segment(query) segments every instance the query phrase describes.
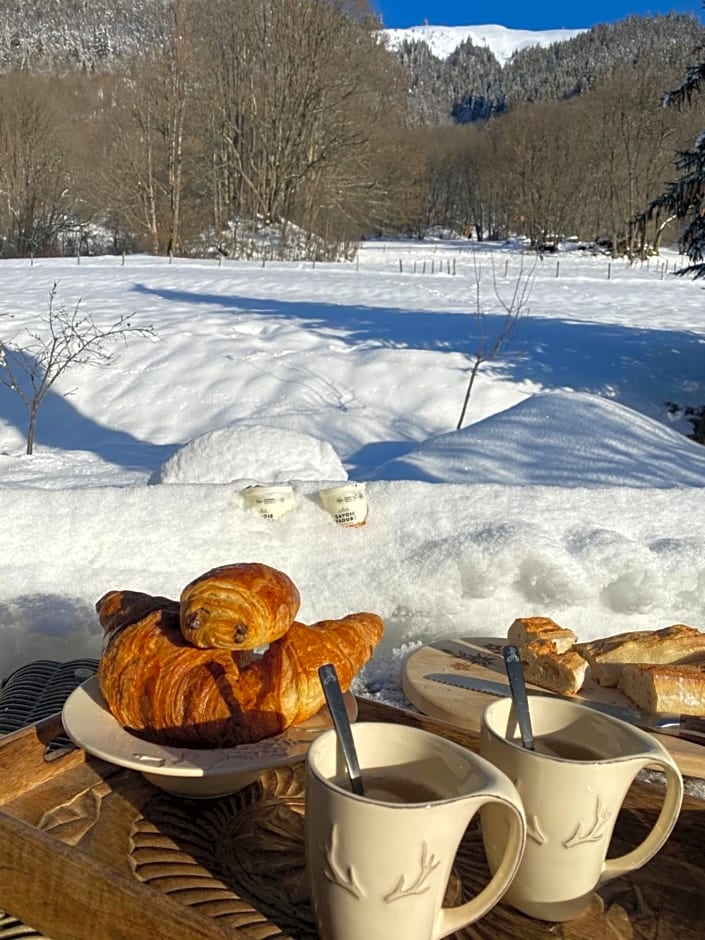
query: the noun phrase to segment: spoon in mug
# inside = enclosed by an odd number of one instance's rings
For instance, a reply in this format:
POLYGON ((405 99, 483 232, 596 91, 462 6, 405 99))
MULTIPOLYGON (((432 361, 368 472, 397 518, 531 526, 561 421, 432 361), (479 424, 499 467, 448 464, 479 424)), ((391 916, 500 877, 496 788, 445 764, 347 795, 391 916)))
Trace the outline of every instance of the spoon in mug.
POLYGON ((364 796, 364 790, 359 763, 353 737, 352 730, 336 670, 334 664, 326 664, 318 668, 319 677, 336 734, 341 745, 352 792, 359 796, 364 796))
POLYGON ((517 714, 521 738, 523 747, 530 750, 535 750, 527 693, 520 655, 517 646, 503 646, 503 655, 511 692, 517 714))

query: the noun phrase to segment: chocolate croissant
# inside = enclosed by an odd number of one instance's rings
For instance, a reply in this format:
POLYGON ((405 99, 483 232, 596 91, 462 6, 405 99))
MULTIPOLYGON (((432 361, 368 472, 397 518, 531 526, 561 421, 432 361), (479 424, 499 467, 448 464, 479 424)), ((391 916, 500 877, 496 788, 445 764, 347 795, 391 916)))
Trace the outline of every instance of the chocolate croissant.
POLYGON ((167 745, 193 747, 229 747, 266 739, 315 714, 326 703, 317 672, 320 665, 334 663, 343 689, 347 690, 354 676, 369 659, 384 630, 382 619, 371 613, 351 614, 339 620, 328 620, 309 626, 295 622, 282 638, 272 643, 264 655, 242 668, 238 663, 239 651, 194 648, 181 633, 178 613, 163 607, 122 628, 109 641, 97 668, 101 691, 112 714, 121 725, 151 741, 167 745))
POLYGON ((189 583, 183 590, 180 596, 182 633, 189 642, 201 648, 252 649, 268 644, 284 635, 294 621, 300 605, 300 595, 295 585, 287 575, 276 569, 260 563, 237 563, 212 569, 189 583))

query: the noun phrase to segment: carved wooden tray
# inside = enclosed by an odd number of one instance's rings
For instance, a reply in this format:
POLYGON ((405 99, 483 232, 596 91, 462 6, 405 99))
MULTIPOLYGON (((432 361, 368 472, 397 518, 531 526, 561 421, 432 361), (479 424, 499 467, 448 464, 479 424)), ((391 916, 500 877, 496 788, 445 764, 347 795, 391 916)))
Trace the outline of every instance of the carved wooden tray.
MULTIPOLYGON (((19 918, 53 940, 98 940, 118 936, 123 940, 243 938, 312 940, 317 936, 309 904, 303 849, 303 763, 270 769, 243 791, 213 800, 187 800, 158 790, 137 772, 107 764, 78 750, 44 761, 44 746, 63 729, 57 717, 5 737, 0 744, 0 909, 6 912, 7 938, 29 934, 10 933, 13 918, 19 918)), ((531 919, 501 903, 481 921, 455 936, 467 940, 547 940, 558 937, 568 940, 686 940, 701 937, 705 910, 705 871, 701 847, 705 842, 705 803, 687 797, 676 831, 660 854, 641 870, 606 887, 580 919, 556 926, 531 919)), ((612 850, 615 854, 640 841, 658 810, 663 793, 657 788, 635 783, 619 818, 612 850)), ((471 825, 460 847, 446 903, 456 903, 488 879, 479 831, 471 825)), ((476 733, 374 702, 359 700, 359 720, 388 720, 423 726, 476 750, 476 733)), ((0 940, 3 936, 3 918, 0 913, 0 940)))

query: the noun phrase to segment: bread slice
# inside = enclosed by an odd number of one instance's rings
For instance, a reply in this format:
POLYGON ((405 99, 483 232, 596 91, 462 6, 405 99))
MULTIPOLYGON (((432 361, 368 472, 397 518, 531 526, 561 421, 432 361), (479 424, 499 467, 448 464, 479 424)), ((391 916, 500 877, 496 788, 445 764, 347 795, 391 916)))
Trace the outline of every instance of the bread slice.
POLYGON ((518 647, 523 665, 525 680, 562 695, 574 695, 579 691, 585 680, 588 665, 585 659, 573 651, 559 652, 555 642, 536 640, 518 647))
POLYGON ((507 637, 510 644, 520 646, 536 640, 554 642, 557 653, 563 653, 570 649, 577 640, 576 634, 571 630, 562 628, 551 619, 546 617, 517 618, 509 627, 507 637))
POLYGON ((623 633, 589 642, 576 644, 574 649, 589 662, 592 678, 603 686, 617 686, 625 663, 685 663, 705 657, 705 634, 693 627, 681 624, 676 624, 659 630, 623 633))
POLYGON ((619 688, 640 708, 650 713, 678 713, 692 715, 705 715, 705 662, 687 664, 654 664, 636 663, 624 665, 619 682, 619 688))

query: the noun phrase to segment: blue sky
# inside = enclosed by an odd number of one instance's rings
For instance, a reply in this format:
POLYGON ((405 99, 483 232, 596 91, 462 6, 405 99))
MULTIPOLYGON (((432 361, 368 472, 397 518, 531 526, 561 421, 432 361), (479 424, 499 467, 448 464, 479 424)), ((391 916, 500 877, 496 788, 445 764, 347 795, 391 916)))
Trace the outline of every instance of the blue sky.
POLYGON ((426 20, 432 25, 482 25, 495 24, 518 29, 588 28, 599 23, 614 22, 632 14, 646 16, 675 12, 692 13, 703 19, 703 5, 701 0, 610 0, 598 0, 582 5, 571 5, 553 0, 538 4, 508 0, 496 0, 492 3, 479 4, 461 0, 371 0, 372 7, 382 16, 384 26, 388 28, 422 25, 426 20))

